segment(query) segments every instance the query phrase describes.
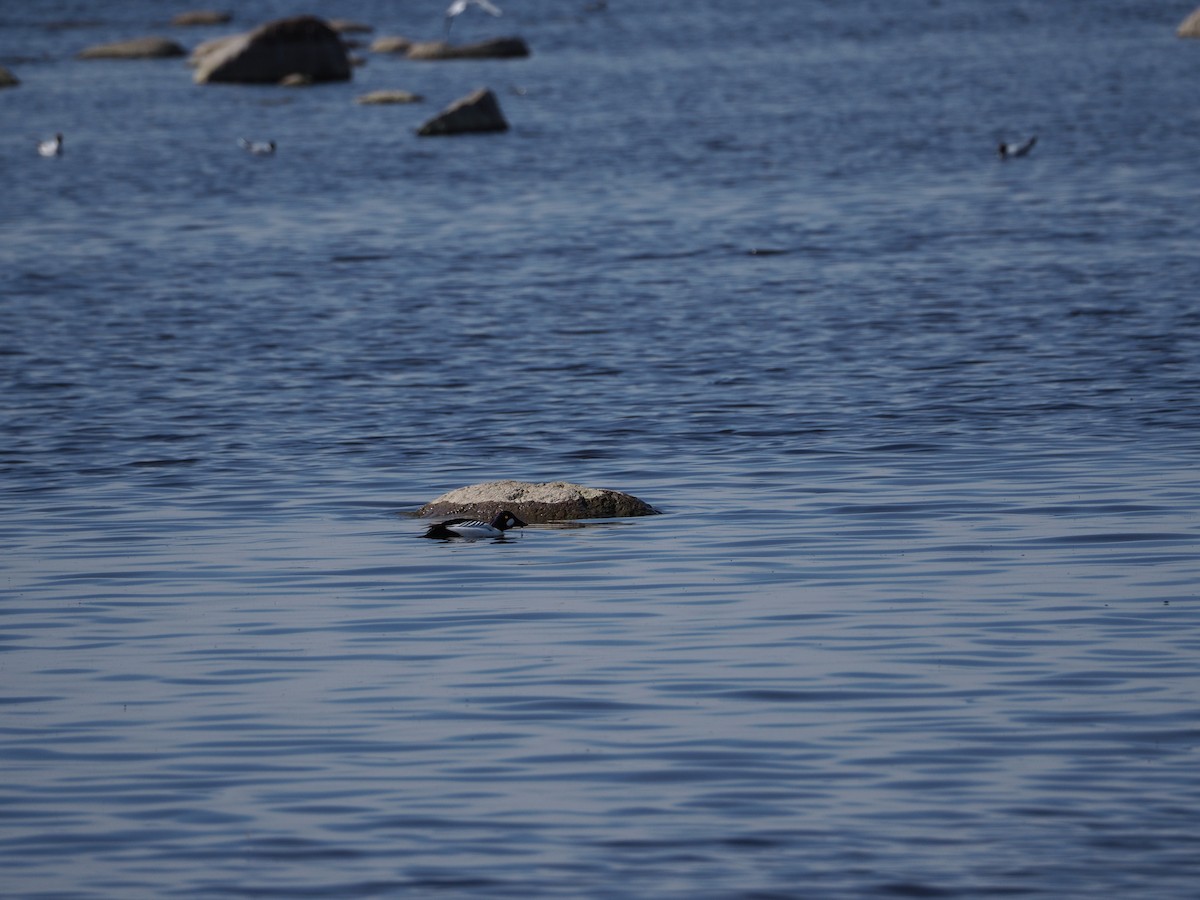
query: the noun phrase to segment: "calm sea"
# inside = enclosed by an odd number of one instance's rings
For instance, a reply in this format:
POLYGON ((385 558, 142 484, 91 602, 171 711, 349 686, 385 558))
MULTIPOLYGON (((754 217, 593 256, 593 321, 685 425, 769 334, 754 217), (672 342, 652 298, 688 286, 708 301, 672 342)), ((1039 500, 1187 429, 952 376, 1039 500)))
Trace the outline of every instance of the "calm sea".
POLYGON ((500 20, 471 10, 453 26, 456 40, 519 33, 534 50, 529 60, 421 64, 367 53, 352 83, 306 89, 194 85, 183 61, 82 62, 77 50, 115 39, 167 33, 186 45, 301 10, 367 22, 380 34, 440 37, 440 1, 239 2, 229 28, 169 29, 182 0, 0 0, 0 60, 23 81, 0 100, 0 893, 11 898, 737 897, 1196 898, 1200 876, 1200 264, 1200 44, 1173 36, 1189 2, 626 0, 506 0, 500 20), (665 512, 658 517, 525 529, 506 542, 429 543, 411 512, 446 489, 497 478, 567 480, 632 492, 665 512), (419 123, 481 85, 495 90, 512 129, 502 135, 420 140, 419 123), (359 106, 353 99, 378 87, 424 94, 416 106, 359 106), (1030 156, 1002 163, 995 146, 1037 134, 1030 156), (250 158, 237 138, 277 141, 275 157, 250 158), (65 155, 40 159, 34 144, 61 130, 65 155))

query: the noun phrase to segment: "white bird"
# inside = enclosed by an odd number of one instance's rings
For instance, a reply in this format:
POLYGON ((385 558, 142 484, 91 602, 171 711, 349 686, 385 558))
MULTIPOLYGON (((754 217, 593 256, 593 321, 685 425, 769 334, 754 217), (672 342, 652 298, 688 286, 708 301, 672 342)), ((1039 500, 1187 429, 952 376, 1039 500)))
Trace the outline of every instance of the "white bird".
POLYGON ((454 0, 446 10, 445 15, 445 27, 447 38, 454 20, 467 10, 469 6, 473 5, 493 16, 498 17, 502 15, 502 10, 488 0, 454 0))
POLYGON ((1019 143, 1000 143, 998 146, 998 154, 1001 159, 1017 158, 1026 156, 1033 148, 1037 141, 1036 135, 1029 137, 1026 141, 1019 143))
POLYGON ((276 150, 276 145, 275 141, 251 141, 241 137, 238 142, 241 147, 252 155, 259 156, 273 155, 276 150))
POLYGON ((63 151, 63 134, 59 132, 51 139, 40 142, 37 149, 40 156, 47 157, 51 157, 61 155, 63 151))

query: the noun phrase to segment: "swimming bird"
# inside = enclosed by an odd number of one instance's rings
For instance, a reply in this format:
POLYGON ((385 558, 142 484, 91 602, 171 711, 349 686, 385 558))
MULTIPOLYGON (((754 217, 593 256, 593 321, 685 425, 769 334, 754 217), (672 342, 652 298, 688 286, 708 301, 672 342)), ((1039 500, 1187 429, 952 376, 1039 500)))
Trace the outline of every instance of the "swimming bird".
POLYGON ((241 137, 238 141, 239 146, 251 154, 257 156, 262 156, 273 155, 276 150, 276 145, 275 141, 251 141, 241 137))
POLYGON ((61 155, 63 151, 63 134, 60 132, 55 135, 53 139, 42 141, 38 144, 38 154, 44 157, 51 157, 61 155))
POLYGON ((446 10, 445 15, 445 28, 447 39, 454 19, 465 12, 469 6, 474 5, 493 16, 498 17, 502 15, 502 10, 488 0, 454 0, 446 10))
POLYGON ((1016 158, 1026 156, 1033 148, 1037 141, 1036 134, 1025 141, 1020 143, 1000 143, 998 146, 998 155, 1002 160, 1012 158, 1016 158))
POLYGON ((495 515, 490 523, 470 518, 456 518, 430 525, 423 537, 439 539, 460 538, 501 538, 506 530, 516 527, 525 527, 527 523, 519 519, 509 511, 503 510, 495 515))

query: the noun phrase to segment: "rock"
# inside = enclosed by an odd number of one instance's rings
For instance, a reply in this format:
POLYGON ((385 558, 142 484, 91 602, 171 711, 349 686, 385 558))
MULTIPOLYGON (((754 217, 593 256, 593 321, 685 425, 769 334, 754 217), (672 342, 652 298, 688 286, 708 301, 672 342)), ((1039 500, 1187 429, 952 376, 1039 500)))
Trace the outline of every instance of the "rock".
POLYGON ((363 23, 345 19, 330 19, 327 24, 336 32, 340 34, 361 33, 369 33, 374 31, 374 27, 363 23))
POLYGON ((424 98, 420 95, 402 90, 376 90, 356 98, 356 103, 365 105, 376 104, 405 104, 422 102, 424 98))
POLYGON ((530 53, 529 47, 524 40, 518 37, 500 37, 472 44, 452 45, 444 41, 421 42, 412 44, 406 54, 409 59, 418 60, 483 59, 488 58, 513 58, 528 57, 530 53))
POLYGON ((186 50, 175 41, 160 37, 144 37, 94 46, 79 52, 76 58, 83 59, 135 59, 176 57, 186 55, 186 50))
POLYGON ((0 88, 14 87, 20 84, 19 79, 9 70, 5 66, 0 66, 0 88))
POLYGON ((198 26, 208 26, 226 24, 232 20, 232 13, 224 11, 208 10, 195 10, 179 13, 172 18, 170 24, 177 27, 198 26))
POLYGON ((440 136, 469 133, 506 131, 509 126, 501 111, 495 94, 490 89, 482 88, 455 102, 436 116, 424 123, 418 130, 418 136, 440 136))
POLYGON ((312 77, 303 73, 291 73, 280 80, 278 85, 286 87, 307 87, 313 85, 314 81, 312 77))
POLYGON ((653 515, 659 512, 640 499, 618 491, 592 488, 566 482, 532 483, 510 480, 503 480, 472 485, 451 491, 422 506, 418 513, 422 517, 465 515, 489 520, 498 512, 505 508, 531 524, 565 520, 653 515))
POLYGON ((1197 8, 1179 25, 1176 32, 1177 36, 1187 38, 1200 38, 1200 8, 1197 8))
POLYGON ((381 53, 394 53, 401 54, 406 53, 412 47, 413 43, 409 38, 401 36, 382 36, 377 38, 370 44, 368 49, 372 52, 381 53))
POLYGON ((293 74, 305 75, 315 82, 350 80, 352 70, 346 50, 337 34, 320 18, 305 15, 268 22, 250 32, 225 41, 200 58, 194 77, 195 83, 240 83, 253 84, 276 83, 293 74))
POLYGON ((193 49, 188 60, 189 65, 195 67, 199 65, 205 57, 229 43, 240 40, 244 35, 238 34, 216 37, 202 42, 193 49))

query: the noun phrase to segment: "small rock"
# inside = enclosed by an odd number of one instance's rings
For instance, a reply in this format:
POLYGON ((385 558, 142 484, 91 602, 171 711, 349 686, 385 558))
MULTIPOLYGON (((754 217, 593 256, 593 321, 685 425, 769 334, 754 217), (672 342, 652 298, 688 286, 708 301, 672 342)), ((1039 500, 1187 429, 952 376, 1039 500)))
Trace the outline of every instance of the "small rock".
POLYGON ((172 18, 170 24, 177 27, 200 26, 209 26, 225 24, 233 19, 232 13, 226 11, 206 10, 195 10, 179 13, 172 18))
POLYGON ((490 58, 515 58, 528 57, 530 53, 529 47, 524 40, 518 37, 500 37, 472 44, 452 45, 444 41, 421 42, 412 44, 406 54, 409 59, 423 60, 481 59, 490 58))
POLYGON ((495 94, 490 89, 482 88, 452 104, 436 116, 424 123, 418 130, 418 136, 441 136, 468 133, 491 132, 500 132, 508 130, 508 124, 501 111, 495 94))
POLYGON ((1187 38, 1200 38, 1200 8, 1197 8, 1179 25, 1176 32, 1177 36, 1187 38))
POLYGON ((374 27, 363 23, 345 19, 330 19, 327 24, 335 31, 340 34, 359 33, 369 33, 374 31, 374 27))
POLYGON ((355 98, 357 103, 366 105, 373 104, 406 104, 422 102, 424 98, 420 95, 402 90, 376 90, 355 98))
POLYGON ((313 78, 309 75, 302 73, 291 73, 279 81, 280 86, 289 87, 307 87, 314 84, 313 78))
POLYGON ((186 50, 178 43, 170 39, 158 37, 144 37, 94 46, 79 52, 76 58, 83 59, 135 59, 176 57, 186 55, 186 50))
POLYGON ((377 38, 370 44, 368 49, 372 52, 379 53, 388 53, 403 54, 407 52, 413 44, 410 38, 400 36, 382 36, 377 38))
POLYGON ((15 87, 20 84, 19 79, 9 70, 5 66, 0 66, 0 88, 15 87))
POLYGON ((422 506, 417 515, 425 517, 435 516, 466 515, 488 520, 505 508, 531 524, 565 520, 655 515, 658 511, 640 499, 618 491, 592 488, 566 482, 532 483, 510 480, 504 480, 473 485, 451 491, 422 506))
POLYGON ((320 18, 305 15, 268 22, 248 33, 226 40, 200 58, 194 77, 196 83, 222 82, 254 84, 275 83, 294 73, 307 76, 315 82, 349 80, 352 76, 352 69, 346 50, 337 34, 320 18))

